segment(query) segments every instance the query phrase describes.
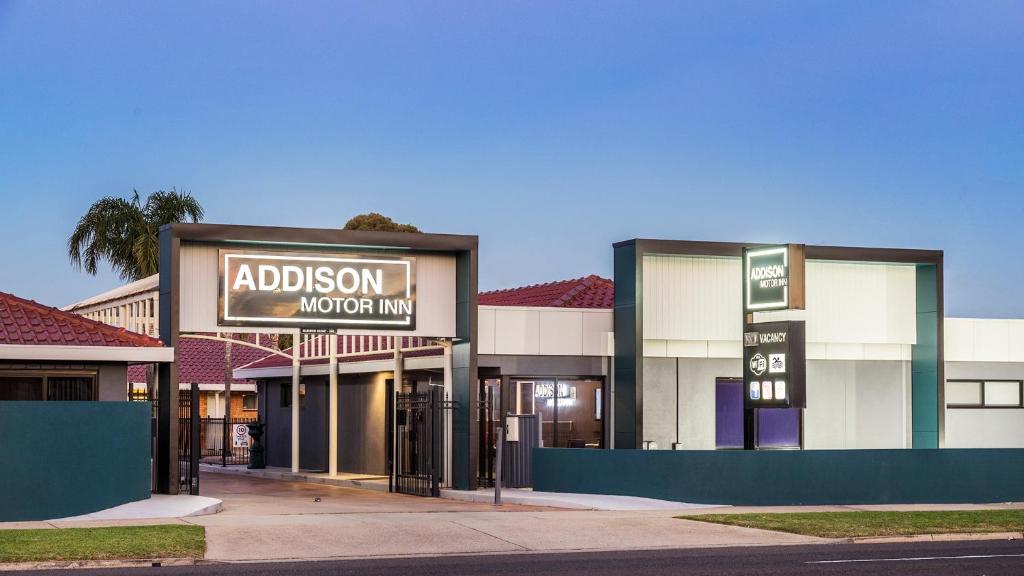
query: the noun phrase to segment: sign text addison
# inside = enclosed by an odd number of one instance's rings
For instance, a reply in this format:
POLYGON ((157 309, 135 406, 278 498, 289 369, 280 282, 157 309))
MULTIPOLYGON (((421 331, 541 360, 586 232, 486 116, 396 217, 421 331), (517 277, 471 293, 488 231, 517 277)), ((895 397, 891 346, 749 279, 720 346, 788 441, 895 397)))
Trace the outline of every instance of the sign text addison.
POLYGON ((219 253, 219 324, 226 326, 273 326, 410 330, 416 329, 415 257, 387 258, 374 255, 329 254, 220 249, 219 253))
POLYGON ((744 296, 744 309, 746 313, 752 312, 785 309, 804 309, 804 245, 788 245, 761 247, 748 247, 743 250, 744 296))
POLYGON ((750 408, 774 407, 805 408, 805 325, 803 321, 783 321, 779 322, 766 322, 749 325, 743 335, 744 386, 745 407, 750 408))

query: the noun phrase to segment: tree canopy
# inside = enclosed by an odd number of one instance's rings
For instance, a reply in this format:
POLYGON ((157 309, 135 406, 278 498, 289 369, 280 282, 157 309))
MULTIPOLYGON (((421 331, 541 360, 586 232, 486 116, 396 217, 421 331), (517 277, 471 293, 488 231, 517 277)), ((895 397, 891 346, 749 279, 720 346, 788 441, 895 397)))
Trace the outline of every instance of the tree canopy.
POLYGON ((358 215, 350 219, 344 226, 344 230, 375 231, 402 232, 416 233, 421 232, 417 227, 411 224, 405 224, 397 223, 392 219, 379 213, 374 212, 358 215))
POLYGON ((137 191, 129 198, 106 196, 94 202, 81 218, 68 240, 68 255, 73 267, 95 276, 100 261, 107 261, 123 281, 134 281, 157 273, 159 264, 159 228, 166 224, 186 221, 197 222, 203 218, 204 210, 191 194, 173 190, 152 192, 142 204, 137 191))

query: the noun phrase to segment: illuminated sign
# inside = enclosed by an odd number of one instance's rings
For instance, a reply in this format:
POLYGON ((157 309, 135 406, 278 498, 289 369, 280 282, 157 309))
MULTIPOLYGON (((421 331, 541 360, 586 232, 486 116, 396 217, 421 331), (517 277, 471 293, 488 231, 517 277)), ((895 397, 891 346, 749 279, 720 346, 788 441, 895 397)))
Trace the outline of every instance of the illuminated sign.
POLYGON ((744 334, 744 367, 745 405, 749 408, 764 407, 805 408, 805 322, 795 321, 781 322, 766 322, 747 325, 747 330, 744 334))
POLYGON ((325 254, 220 249, 219 254, 219 291, 218 324, 226 326, 285 326, 305 328, 345 328, 404 330, 416 329, 415 257, 387 258, 375 255, 325 254))
POLYGON ((744 312, 763 311, 796 308, 802 310, 804 289, 804 258, 802 245, 784 245, 768 247, 745 248, 743 252, 744 294, 744 312))

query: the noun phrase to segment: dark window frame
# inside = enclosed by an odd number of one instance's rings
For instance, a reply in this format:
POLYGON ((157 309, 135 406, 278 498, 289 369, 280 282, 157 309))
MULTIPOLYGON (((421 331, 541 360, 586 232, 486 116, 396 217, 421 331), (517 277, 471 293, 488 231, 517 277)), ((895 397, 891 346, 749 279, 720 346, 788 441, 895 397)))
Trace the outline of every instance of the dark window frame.
POLYGON ((97 401, 99 391, 97 370, 79 369, 58 370, 38 369, 26 369, 24 370, 0 370, 0 377, 23 378, 38 378, 42 380, 41 401, 57 401, 49 400, 50 392, 50 378, 90 378, 91 393, 90 398, 71 401, 97 401))
POLYGON ((955 379, 947 379, 945 384, 952 383, 975 383, 979 385, 980 390, 980 399, 978 404, 946 404, 946 409, 1024 409, 1024 380, 1000 378, 959 378, 955 379), (1004 382, 1016 383, 1018 386, 1018 404, 1014 405, 987 405, 985 399, 985 384, 988 382, 1004 382))

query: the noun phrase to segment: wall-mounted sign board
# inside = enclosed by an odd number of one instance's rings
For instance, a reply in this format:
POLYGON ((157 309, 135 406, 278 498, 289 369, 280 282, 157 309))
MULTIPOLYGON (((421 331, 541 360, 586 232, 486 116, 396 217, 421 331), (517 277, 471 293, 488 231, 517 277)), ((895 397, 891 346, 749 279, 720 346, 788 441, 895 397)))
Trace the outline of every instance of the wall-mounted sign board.
POLYGON ((806 362, 805 353, 805 323, 801 321, 755 323, 748 325, 743 337, 743 348, 745 403, 746 408, 806 408, 805 381, 806 362))
POLYGON ((416 326, 416 257, 391 258, 370 254, 338 254, 252 250, 219 249, 219 281, 218 324, 224 326, 275 326, 308 328, 356 328, 370 330, 414 330, 416 326))
POLYGON ((786 309, 804 309, 804 277, 805 261, 803 245, 790 244, 776 246, 748 247, 743 250, 744 298, 744 313, 786 309))

